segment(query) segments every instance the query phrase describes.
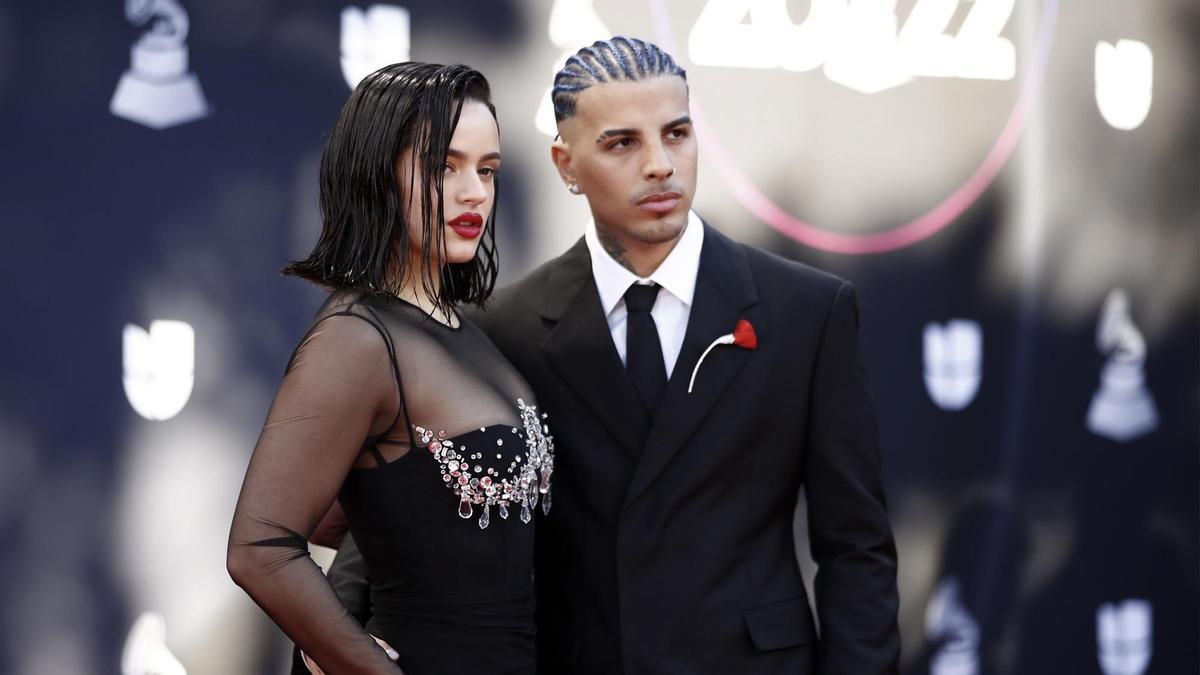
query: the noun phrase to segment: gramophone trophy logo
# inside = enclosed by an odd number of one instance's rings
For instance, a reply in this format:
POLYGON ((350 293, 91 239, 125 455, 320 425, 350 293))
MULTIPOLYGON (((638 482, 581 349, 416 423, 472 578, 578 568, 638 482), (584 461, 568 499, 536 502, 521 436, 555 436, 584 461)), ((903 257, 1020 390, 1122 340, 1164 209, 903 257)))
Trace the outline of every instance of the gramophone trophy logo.
POLYGON ((925 625, 927 639, 937 647, 930 659, 930 675, 977 675, 981 672, 979 651, 981 636, 980 624, 971 614, 964 601, 958 578, 948 577, 940 581, 934 591, 926 608, 925 625))
POLYGON ((114 115, 154 129, 164 129, 200 119, 208 115, 209 107, 196 77, 188 71, 188 53, 186 45, 189 23, 186 11, 174 0, 126 0, 125 11, 127 18, 138 27, 149 24, 149 28, 131 48, 131 68, 124 73, 110 102, 110 110, 114 115))
POLYGON ((1154 431, 1158 425, 1158 414, 1152 395, 1146 386, 1144 368, 1147 349, 1144 337, 1132 320, 1129 297, 1123 289, 1116 289, 1106 297, 1097 334, 1097 345, 1108 358, 1101 373, 1100 386, 1093 398, 1087 416, 1087 428, 1094 433, 1117 442, 1127 442, 1154 431))

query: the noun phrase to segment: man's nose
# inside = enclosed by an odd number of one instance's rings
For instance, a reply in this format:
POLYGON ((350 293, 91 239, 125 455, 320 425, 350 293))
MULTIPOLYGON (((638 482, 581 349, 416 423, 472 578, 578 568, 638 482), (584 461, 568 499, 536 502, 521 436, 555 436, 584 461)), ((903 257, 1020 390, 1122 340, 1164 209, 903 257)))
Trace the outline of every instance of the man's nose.
POLYGON ((646 180, 653 181, 659 181, 664 180, 674 174, 674 168, 663 144, 659 141, 647 143, 647 155, 643 169, 643 175, 646 180))

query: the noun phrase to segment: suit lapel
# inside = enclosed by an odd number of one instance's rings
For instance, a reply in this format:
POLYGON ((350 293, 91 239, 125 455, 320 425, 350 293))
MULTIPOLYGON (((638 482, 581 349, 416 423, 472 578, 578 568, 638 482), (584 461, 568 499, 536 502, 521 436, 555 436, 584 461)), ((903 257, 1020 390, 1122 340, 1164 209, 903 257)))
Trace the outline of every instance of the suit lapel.
POLYGON ((540 346, 551 365, 598 419, 634 458, 640 454, 650 422, 641 406, 614 345, 592 274, 588 249, 582 239, 559 259, 541 315, 546 319, 557 323, 540 346))
POLYGON ((749 350, 733 346, 719 346, 710 353, 699 370, 693 392, 689 394, 687 389, 695 364, 705 349, 718 337, 730 333, 745 310, 757 302, 757 294, 745 255, 737 245, 710 227, 706 228, 695 292, 682 348, 625 498, 626 507, 636 500, 652 483, 689 438, 723 394, 750 354, 749 350))

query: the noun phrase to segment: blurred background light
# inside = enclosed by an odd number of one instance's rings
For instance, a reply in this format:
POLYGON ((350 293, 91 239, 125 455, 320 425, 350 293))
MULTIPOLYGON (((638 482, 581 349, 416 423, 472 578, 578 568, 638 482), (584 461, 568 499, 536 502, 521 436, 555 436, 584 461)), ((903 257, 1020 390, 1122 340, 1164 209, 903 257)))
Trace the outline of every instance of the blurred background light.
MULTIPOLYGON (((505 285, 576 242, 590 214, 586 201, 566 192, 548 156, 555 129, 549 94, 553 75, 577 48, 619 33, 660 43, 686 69, 701 156, 695 208, 708 222, 736 239, 847 278, 859 289, 861 346, 877 404, 884 476, 900 560, 902 675, 1200 672, 1200 227, 1200 5, 1190 0, 546 0, 348 2, 247 0, 21 3, 0 1, 0 121, 6 131, 0 209, 10 307, 0 339, 0 527, 9 544, 0 551, 0 673, 118 673, 128 644, 130 668, 202 675, 285 673, 290 643, 226 574, 223 552, 242 474, 289 356, 325 293, 278 272, 285 262, 307 255, 319 231, 318 172, 326 137, 351 87, 374 68, 402 58, 477 66, 492 82, 505 157, 496 225, 505 285)), ((804 502, 796 510, 797 557, 811 585, 804 502)), ((765 401, 777 415, 795 414, 786 401, 765 401)))

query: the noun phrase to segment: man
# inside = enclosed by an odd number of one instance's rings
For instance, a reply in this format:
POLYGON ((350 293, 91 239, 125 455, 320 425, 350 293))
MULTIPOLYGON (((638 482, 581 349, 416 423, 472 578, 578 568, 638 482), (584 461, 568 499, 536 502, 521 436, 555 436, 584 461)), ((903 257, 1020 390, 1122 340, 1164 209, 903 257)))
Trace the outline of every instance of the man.
POLYGON ((550 419, 557 449, 552 512, 537 524, 539 670, 546 673, 843 673, 855 675, 896 672, 898 665, 896 556, 881 483, 876 421, 858 349, 856 292, 847 281, 731 241, 690 212, 696 184, 697 153, 684 70, 654 45, 620 37, 581 49, 556 76, 553 99, 560 134, 550 152, 566 188, 587 198, 593 217, 583 240, 515 285, 501 291, 476 320, 529 382, 550 419), (806 489, 812 555, 817 564, 814 622, 794 552, 793 512, 802 485, 806 489))

